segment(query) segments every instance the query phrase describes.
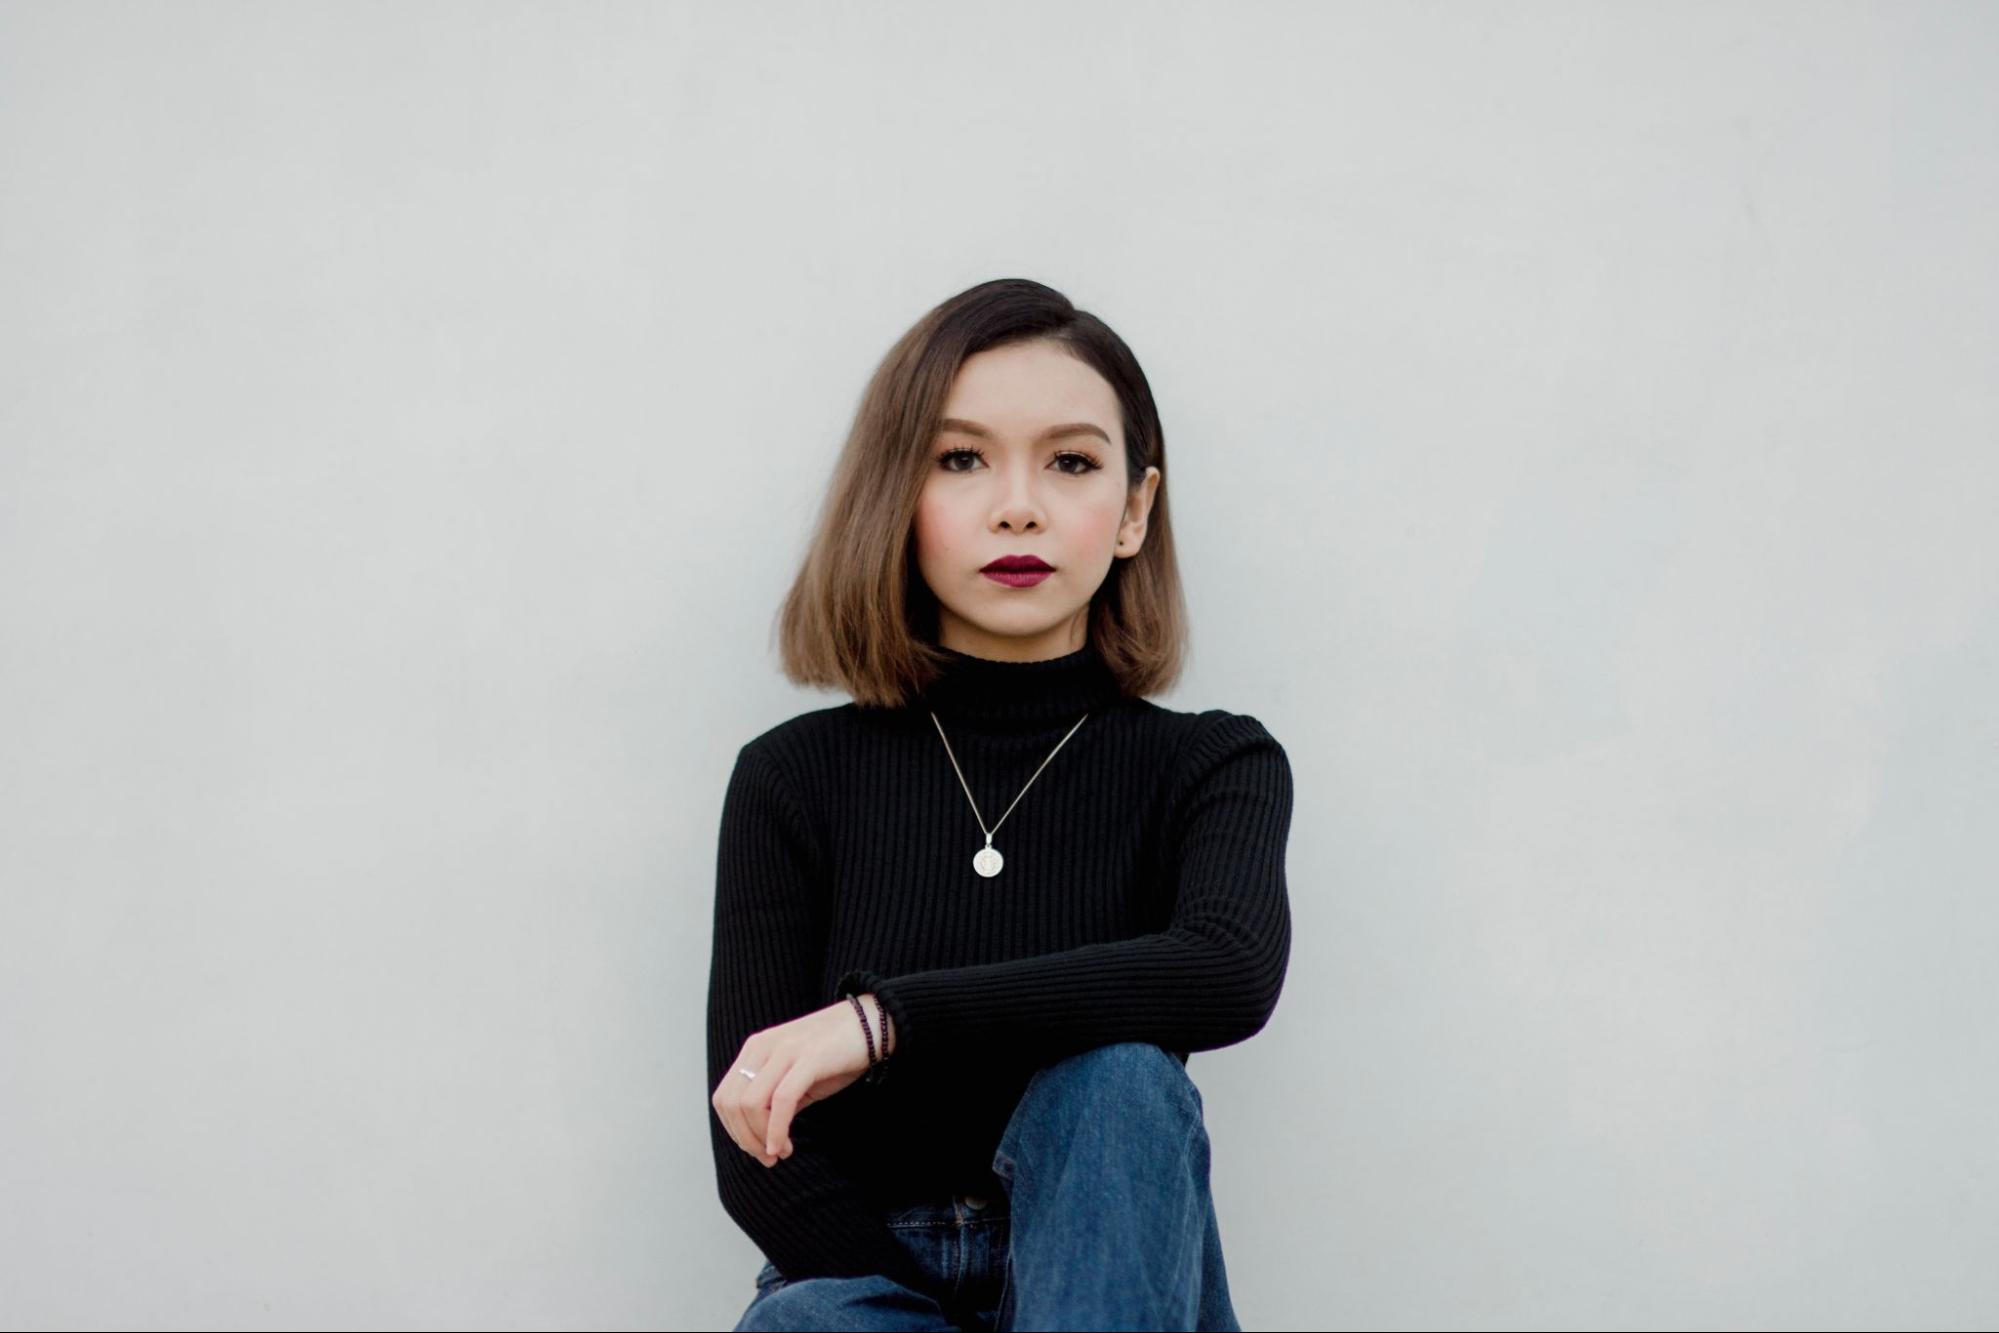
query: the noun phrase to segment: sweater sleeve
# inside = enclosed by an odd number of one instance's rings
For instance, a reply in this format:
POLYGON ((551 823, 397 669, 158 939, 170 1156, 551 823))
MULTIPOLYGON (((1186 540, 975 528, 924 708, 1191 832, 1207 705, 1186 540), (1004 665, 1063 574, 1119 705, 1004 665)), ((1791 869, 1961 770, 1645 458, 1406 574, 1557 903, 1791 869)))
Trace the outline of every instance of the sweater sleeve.
POLYGON ((1000 962, 884 976, 862 967, 845 973, 840 991, 873 991, 888 1012, 896 1039, 893 1061, 927 1061, 934 1053, 973 1050, 1001 1054, 1038 1065, 1110 1043, 1139 1040, 1184 1053, 1241 1043, 1265 1026, 1275 1007, 1288 965, 1291 926, 1284 864, 1294 793, 1286 752, 1255 717, 1217 710, 1191 740, 1169 811, 1165 890, 1174 904, 1169 925, 1159 932, 1000 962))
MULTIPOLYGON (((727 787, 720 825, 706 1036, 710 1099, 751 1034, 825 1006, 818 993, 825 945, 827 884, 809 820, 773 761, 751 742, 740 750, 727 787)), ((838 1095, 799 1110, 790 1126, 793 1154, 768 1168, 735 1142, 709 1100, 706 1104, 720 1198, 725 1211, 787 1279, 880 1273, 923 1291, 927 1280, 843 1161, 827 1113, 840 1102, 838 1095)))

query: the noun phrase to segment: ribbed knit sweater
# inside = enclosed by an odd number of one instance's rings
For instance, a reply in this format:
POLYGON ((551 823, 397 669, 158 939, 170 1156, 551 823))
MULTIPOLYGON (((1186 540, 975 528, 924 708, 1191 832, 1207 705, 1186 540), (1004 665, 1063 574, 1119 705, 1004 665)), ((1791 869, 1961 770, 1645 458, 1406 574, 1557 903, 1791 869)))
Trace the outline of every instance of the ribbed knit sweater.
POLYGON ((947 672, 912 705, 891 709, 846 704, 802 713, 743 744, 727 784, 720 823, 707 1017, 707 1115, 723 1209, 787 1278, 882 1273, 921 1290, 925 1280, 887 1227, 884 1212, 897 1204, 1004 1190, 990 1164, 1019 1096, 1038 1067, 1116 1041, 1152 1042, 1180 1057, 1245 1041, 1270 1019, 1287 971, 1291 931, 1284 860, 1294 797, 1287 753, 1255 717, 1218 710, 1181 713, 1123 693, 1093 644, 1059 658, 1010 663, 953 651, 947 672), (749 1035, 868 990, 886 1007, 896 1042, 880 1083, 859 1082, 801 1110, 790 1125, 794 1154, 768 1168, 736 1144, 708 1103, 749 1035), (1005 862, 994 878, 978 874, 972 858, 986 843, 981 816, 1005 862))

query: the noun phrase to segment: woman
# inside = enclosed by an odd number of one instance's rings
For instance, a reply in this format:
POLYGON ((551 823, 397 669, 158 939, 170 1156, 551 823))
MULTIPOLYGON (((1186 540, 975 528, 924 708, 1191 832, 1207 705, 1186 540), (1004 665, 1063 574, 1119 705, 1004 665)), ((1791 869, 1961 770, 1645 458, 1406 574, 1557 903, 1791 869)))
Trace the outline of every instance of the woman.
POLYGON ((1118 335, 1041 283, 1007 279, 978 285, 935 308, 889 351, 866 391, 802 569, 779 615, 783 669, 795 683, 844 687, 853 702, 806 712, 753 738, 739 750, 721 815, 707 1030, 714 1149, 722 1205, 768 1258, 738 1329, 1236 1328, 1209 1190, 1209 1143, 1186 1055, 1247 1040, 1270 1019, 1289 963, 1290 921, 1284 865, 1293 794, 1286 752, 1252 715, 1168 710, 1146 699, 1179 676, 1186 625, 1163 487, 1164 438, 1146 378, 1118 335))

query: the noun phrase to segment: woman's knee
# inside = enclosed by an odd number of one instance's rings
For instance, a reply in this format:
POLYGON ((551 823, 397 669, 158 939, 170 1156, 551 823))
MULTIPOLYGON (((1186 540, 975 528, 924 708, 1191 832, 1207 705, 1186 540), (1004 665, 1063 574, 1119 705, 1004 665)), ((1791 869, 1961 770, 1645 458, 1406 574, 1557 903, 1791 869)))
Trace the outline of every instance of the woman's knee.
POLYGON ((1085 1088, 1093 1100, 1121 1097, 1150 1102, 1170 1102, 1188 1098, 1198 1111, 1200 1094, 1179 1058, 1155 1043, 1128 1041, 1103 1045, 1072 1055, 1037 1070, 1029 1085, 1029 1092, 1059 1088, 1070 1093, 1085 1088))
POLYGON ((994 1170, 1004 1178, 1012 1178, 1021 1157, 1057 1145, 1075 1145, 1083 1128, 1115 1125, 1121 1140, 1158 1138, 1178 1143, 1203 1129, 1203 1109, 1199 1091, 1176 1056, 1153 1043, 1125 1042, 1100 1046, 1059 1060, 1036 1071, 1014 1109, 995 1158, 994 1170))
POLYGON ((748 1333, 752 1330, 826 1330, 874 1327, 866 1312, 875 1311, 884 1316, 879 1326, 901 1328, 924 1327, 923 1317, 943 1313, 933 1300, 885 1276, 864 1275, 802 1278, 783 1282, 760 1293, 734 1327, 734 1333, 748 1333))

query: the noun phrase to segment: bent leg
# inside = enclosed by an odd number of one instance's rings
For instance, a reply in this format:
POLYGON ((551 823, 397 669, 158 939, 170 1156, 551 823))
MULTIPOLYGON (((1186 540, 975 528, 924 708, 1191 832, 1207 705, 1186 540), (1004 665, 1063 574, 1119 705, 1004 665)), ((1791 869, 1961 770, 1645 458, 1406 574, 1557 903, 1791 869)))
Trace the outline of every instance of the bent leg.
POLYGON ((1127 1041, 1085 1051, 1035 1071, 1004 1133, 992 1168, 1008 1186, 1011 1227, 1008 1282, 998 1325, 1004 1330, 1141 1328, 1162 1330, 1235 1329, 1209 1187, 1209 1147, 1199 1090, 1177 1058, 1157 1045, 1127 1041))
POLYGON ((759 1292, 734 1327, 735 1333, 751 1330, 888 1330, 897 1333, 958 1333, 958 1327, 933 1299, 882 1275, 818 1277, 789 1281, 780 1278, 767 1284, 760 1277, 759 1292))

